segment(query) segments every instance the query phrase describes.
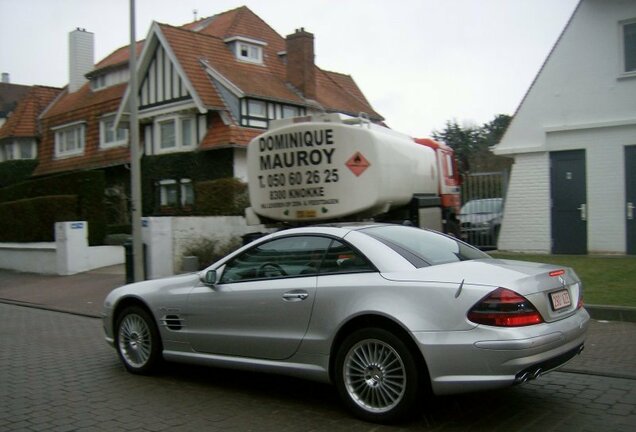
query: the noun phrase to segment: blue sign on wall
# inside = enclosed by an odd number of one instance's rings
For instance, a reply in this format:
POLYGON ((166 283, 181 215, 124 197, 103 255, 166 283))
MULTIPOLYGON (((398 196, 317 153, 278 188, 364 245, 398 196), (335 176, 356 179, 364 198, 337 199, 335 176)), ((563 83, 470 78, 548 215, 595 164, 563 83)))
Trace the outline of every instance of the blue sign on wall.
POLYGON ((76 223, 71 223, 71 229, 83 229, 84 225, 83 222, 74 222, 76 223))

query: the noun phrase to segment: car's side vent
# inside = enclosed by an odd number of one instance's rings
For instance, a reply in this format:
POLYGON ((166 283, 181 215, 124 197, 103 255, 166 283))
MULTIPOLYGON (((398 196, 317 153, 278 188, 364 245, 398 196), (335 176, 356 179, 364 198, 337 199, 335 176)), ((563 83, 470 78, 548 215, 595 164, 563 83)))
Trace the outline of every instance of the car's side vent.
POLYGON ((163 325, 169 329, 174 331, 181 330, 183 327, 183 320, 180 316, 176 315, 167 315, 162 318, 163 325))

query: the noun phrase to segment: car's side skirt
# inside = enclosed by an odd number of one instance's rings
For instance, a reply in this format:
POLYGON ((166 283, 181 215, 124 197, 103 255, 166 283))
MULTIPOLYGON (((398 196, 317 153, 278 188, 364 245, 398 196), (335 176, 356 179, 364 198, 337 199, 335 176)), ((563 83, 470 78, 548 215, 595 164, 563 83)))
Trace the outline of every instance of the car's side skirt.
POLYGON ((322 365, 328 365, 328 357, 324 356, 314 359, 309 363, 307 358, 284 361, 277 361, 262 359, 257 359, 197 353, 193 352, 184 352, 164 350, 163 355, 165 360, 170 361, 208 366, 261 372, 268 373, 275 373, 322 382, 329 382, 329 375, 327 367, 322 365))

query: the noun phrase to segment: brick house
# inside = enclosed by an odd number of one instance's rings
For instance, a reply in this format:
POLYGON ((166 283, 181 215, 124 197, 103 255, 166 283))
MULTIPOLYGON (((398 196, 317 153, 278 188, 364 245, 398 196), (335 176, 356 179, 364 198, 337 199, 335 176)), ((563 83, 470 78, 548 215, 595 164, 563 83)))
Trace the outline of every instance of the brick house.
MULTIPOLYGON (((318 112, 337 112, 354 115, 364 112, 374 121, 380 122, 384 119, 374 110, 350 76, 323 70, 314 64, 314 36, 302 29, 284 38, 245 6, 177 27, 153 22, 145 40, 137 43, 138 63, 140 141, 144 155, 142 161, 144 215, 189 214, 194 206, 194 185, 198 182, 227 177, 247 180, 245 161, 247 142, 267 128, 269 120, 318 112)), ((126 197, 129 180, 127 164, 129 160, 128 131, 126 125, 129 91, 128 46, 117 50, 93 66, 93 35, 80 28, 70 34, 70 84, 42 116, 42 140, 38 166, 33 175, 42 176, 75 170, 98 169, 105 171, 109 195, 126 197)))
POLYGON ((0 187, 28 178, 37 164, 38 148, 40 137, 38 118, 42 113, 60 93, 62 89, 43 86, 25 86, 2 83, 0 87, 0 97, 2 101, 2 122, 0 122, 0 187))

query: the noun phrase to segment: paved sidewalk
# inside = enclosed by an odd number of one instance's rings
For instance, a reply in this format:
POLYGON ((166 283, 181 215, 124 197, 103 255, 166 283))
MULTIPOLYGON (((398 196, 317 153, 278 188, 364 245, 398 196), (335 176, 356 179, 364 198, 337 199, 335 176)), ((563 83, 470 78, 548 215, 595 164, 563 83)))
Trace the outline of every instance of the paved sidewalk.
MULTIPOLYGON (((119 265, 70 276, 57 276, 22 273, 0 270, 0 302, 65 312, 92 317, 100 317, 103 302, 107 294, 113 289, 125 283, 125 270, 123 265, 119 265)), ((563 371, 621 378, 636 379, 636 322, 592 320, 589 331, 584 352, 561 369, 563 371)))
POLYGON ((95 317, 100 317, 104 299, 111 290, 125 284, 125 265, 117 265, 69 276, 46 275, 16 272, 0 269, 0 302, 16 303, 45 309, 54 310, 95 317))

